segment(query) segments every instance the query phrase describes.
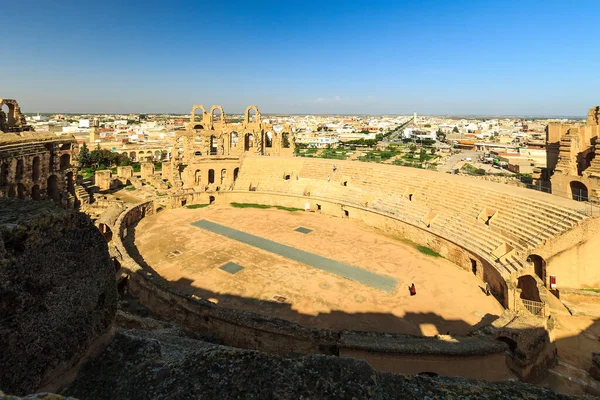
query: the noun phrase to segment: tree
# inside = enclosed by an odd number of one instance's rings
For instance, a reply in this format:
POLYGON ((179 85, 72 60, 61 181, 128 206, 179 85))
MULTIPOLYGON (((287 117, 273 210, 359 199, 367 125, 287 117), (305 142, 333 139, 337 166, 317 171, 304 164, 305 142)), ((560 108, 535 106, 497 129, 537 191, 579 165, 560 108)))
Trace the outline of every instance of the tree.
POLYGON ((452 131, 454 133, 459 133, 459 131, 457 127, 458 126, 455 126, 452 131))
POLYGON ((78 157, 78 161, 81 168, 88 168, 90 167, 92 162, 91 159, 90 152, 86 144, 84 143, 83 143, 79 151, 78 157))

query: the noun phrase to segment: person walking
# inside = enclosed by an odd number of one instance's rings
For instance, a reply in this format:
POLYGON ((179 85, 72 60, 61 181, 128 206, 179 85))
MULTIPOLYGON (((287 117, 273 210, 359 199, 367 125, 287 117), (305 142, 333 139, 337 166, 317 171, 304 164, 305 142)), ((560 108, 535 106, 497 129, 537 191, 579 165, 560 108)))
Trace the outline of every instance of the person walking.
POLYGON ((416 290, 415 285, 413 282, 409 288, 410 295, 412 296, 416 295, 416 290))
POLYGON ((489 295, 490 297, 491 291, 489 283, 485 282, 485 292, 488 297, 489 295))

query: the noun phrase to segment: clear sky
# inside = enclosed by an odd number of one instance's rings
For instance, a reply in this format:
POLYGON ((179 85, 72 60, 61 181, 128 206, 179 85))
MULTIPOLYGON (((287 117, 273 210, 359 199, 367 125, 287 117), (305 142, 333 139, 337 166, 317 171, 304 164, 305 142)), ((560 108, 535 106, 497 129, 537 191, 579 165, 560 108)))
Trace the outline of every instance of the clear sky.
POLYGON ((18 99, 24 112, 189 112, 193 104, 222 104, 226 112, 242 112, 248 104, 256 104, 263 113, 354 113, 487 114, 584 115, 591 106, 600 104, 600 0, 510 0, 328 1, 238 1, 36 0, 4 1, 0 10, 0 97, 18 99))

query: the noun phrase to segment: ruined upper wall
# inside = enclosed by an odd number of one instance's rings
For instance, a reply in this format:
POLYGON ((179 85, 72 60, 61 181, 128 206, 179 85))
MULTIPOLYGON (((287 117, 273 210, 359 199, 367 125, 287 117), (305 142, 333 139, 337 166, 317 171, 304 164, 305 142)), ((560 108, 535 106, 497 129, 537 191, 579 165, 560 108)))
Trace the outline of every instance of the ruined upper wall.
POLYGON ((17 101, 13 99, 4 99, 0 98, 0 131, 5 132, 14 132, 29 131, 33 130, 32 127, 27 125, 25 116, 22 113, 17 101), (8 108, 8 112, 4 111, 8 108))

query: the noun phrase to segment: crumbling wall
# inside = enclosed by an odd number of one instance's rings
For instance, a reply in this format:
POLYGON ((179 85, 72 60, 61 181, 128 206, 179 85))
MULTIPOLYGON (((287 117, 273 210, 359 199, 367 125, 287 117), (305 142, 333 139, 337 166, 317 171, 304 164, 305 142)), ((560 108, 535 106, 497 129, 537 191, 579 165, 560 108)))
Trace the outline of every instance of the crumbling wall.
POLYGON ((109 257, 106 242, 88 217, 81 213, 69 212, 48 201, 37 202, 0 199, 0 327, 0 389, 10 393, 21 394, 29 393, 51 384, 76 365, 95 341, 110 331, 116 312, 116 285, 114 277, 114 269, 109 257))

